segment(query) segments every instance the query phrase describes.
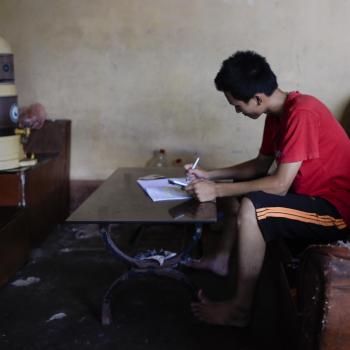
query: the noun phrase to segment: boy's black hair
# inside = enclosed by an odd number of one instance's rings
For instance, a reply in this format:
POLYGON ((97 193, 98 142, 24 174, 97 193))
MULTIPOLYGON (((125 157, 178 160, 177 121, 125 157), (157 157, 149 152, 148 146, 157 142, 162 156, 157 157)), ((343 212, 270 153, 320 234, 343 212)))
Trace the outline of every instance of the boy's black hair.
POLYGON ((220 91, 225 92, 230 92, 235 99, 247 102, 257 93, 263 93, 269 97, 278 87, 276 75, 275 75, 264 57, 252 51, 238 51, 223 62, 222 66, 215 79, 216 88, 220 91))

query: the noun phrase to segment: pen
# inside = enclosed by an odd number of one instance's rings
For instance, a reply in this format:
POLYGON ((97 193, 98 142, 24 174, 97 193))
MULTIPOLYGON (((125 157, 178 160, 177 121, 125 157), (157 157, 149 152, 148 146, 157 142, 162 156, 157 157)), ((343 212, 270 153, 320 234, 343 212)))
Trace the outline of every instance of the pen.
POLYGON ((168 183, 169 183, 173 185, 180 186, 181 189, 184 189, 187 185, 187 183, 184 183, 178 180, 168 179, 168 183))
POLYGON ((200 157, 197 157, 196 161, 195 162, 192 167, 192 169, 195 169, 198 164, 198 163, 200 159, 200 157))
MULTIPOLYGON (((197 157, 197 158, 191 168, 191 169, 195 169, 198 164, 200 157, 197 157)), ((190 182, 191 181, 191 177, 188 175, 187 174, 186 181, 186 182, 190 182)))

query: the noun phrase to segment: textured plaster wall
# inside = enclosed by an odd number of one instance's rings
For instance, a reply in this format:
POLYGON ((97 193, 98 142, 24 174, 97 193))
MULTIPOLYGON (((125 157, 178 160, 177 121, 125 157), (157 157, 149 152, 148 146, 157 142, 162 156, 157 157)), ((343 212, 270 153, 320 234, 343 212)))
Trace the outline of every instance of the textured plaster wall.
POLYGON ((0 34, 9 41, 15 54, 16 78, 20 104, 39 101, 45 105, 52 118, 69 118, 73 121, 71 177, 84 179, 105 178, 116 168, 122 166, 142 166, 150 156, 153 149, 164 147, 171 153, 171 159, 179 155, 190 159, 194 151, 202 155, 202 164, 227 165, 255 156, 259 147, 264 119, 253 121, 237 115, 221 93, 216 92, 213 81, 223 59, 239 49, 253 49, 266 56, 278 77, 281 88, 288 90, 296 89, 314 94, 325 101, 339 119, 342 115, 350 94, 350 47, 349 24, 350 2, 345 0, 98 0, 0 0, 0 34))

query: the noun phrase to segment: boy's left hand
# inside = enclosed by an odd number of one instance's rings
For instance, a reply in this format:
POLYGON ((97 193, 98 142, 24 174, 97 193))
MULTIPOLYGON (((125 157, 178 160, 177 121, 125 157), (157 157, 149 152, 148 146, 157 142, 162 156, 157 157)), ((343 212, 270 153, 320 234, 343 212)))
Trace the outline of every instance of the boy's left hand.
POLYGON ((198 179, 191 182, 185 189, 188 192, 195 197, 201 202, 205 202, 214 200, 216 197, 216 185, 214 182, 207 180, 198 179))

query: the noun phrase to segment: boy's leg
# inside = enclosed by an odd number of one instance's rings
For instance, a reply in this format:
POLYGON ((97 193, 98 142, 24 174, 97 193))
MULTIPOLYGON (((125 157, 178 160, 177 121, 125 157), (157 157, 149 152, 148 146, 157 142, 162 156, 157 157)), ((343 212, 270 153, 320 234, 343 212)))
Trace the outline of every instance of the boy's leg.
POLYGON ((325 200, 308 196, 289 194, 281 196, 260 192, 252 192, 244 198, 239 212, 237 225, 238 229, 238 271, 237 276, 238 280, 236 293, 233 298, 224 302, 211 302, 200 293, 200 303, 193 303, 193 311, 200 319, 210 323, 223 324, 243 325, 248 322, 256 283, 263 263, 265 252, 265 243, 277 239, 288 239, 311 243, 326 243, 345 238, 348 232, 348 227, 335 208, 325 200))
POLYGON ((238 268, 237 275, 238 281, 236 294, 232 299, 222 302, 213 302, 206 298, 201 291, 199 294, 200 303, 192 303, 193 313, 201 320, 213 324, 245 326, 249 323, 252 303, 255 288, 263 262, 265 253, 265 242, 257 222, 254 205, 247 197, 242 200, 238 218, 238 238, 237 242, 238 248, 238 268))
POLYGON ((230 197, 220 199, 220 205, 222 208, 224 216, 223 221, 223 230, 217 247, 214 251, 198 260, 191 260, 186 263, 186 266, 198 269, 204 269, 209 270, 219 275, 224 276, 228 274, 229 270, 229 259, 237 238, 237 215, 239 210, 240 204, 236 197, 230 197))

